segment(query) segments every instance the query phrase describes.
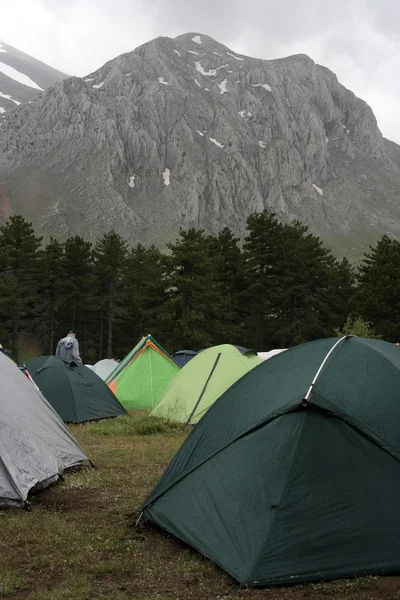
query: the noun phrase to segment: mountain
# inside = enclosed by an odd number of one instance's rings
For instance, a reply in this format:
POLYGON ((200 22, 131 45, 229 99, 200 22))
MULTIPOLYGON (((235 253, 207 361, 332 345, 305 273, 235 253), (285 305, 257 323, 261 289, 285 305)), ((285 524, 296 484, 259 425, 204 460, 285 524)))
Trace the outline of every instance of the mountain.
POLYGON ((32 101, 39 92, 68 77, 67 75, 62 73, 40 61, 0 41, 0 124, 9 111, 22 104, 32 101))
POLYGON ((262 60, 240 55, 205 35, 192 33, 174 38, 158 38, 111 61, 82 79, 74 77, 59 82, 7 116, 2 128, 0 164, 0 215, 4 218, 12 212, 24 214, 44 236, 79 234, 92 239, 112 227, 132 242, 163 244, 174 236, 180 227, 197 226, 213 232, 226 225, 242 236, 247 214, 269 208, 283 220, 300 219, 339 253, 355 254, 386 232, 400 238, 400 146, 383 139, 370 106, 341 85, 334 74, 303 54, 275 60, 262 60))

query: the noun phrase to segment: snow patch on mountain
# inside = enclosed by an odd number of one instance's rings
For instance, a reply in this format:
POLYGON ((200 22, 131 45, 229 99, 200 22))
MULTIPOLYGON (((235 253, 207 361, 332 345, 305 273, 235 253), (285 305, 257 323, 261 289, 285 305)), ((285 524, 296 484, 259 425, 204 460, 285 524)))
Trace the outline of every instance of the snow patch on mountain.
POLYGON ((239 61, 243 61, 243 58, 236 56, 233 54, 229 52, 226 52, 226 54, 230 56, 239 61))
POLYGON ((313 184, 313 187, 317 192, 320 196, 323 196, 323 190, 315 184, 313 184))
POLYGON ((0 72, 1 72, 10 78, 22 84, 40 91, 44 90, 39 86, 31 79, 26 75, 17 70, 10 66, 0 61, 0 72))
POLYGON ((97 89, 98 89, 102 88, 105 83, 105 81, 100 82, 102 83, 92 85, 92 88, 97 89))
POLYGON ((164 185, 169 186, 170 184, 170 171, 167 167, 163 173, 163 175, 164 185))
POLYGON ((135 186, 135 180, 136 176, 135 174, 131 176, 129 180, 129 184, 128 185, 132 188, 136 187, 135 186))
POLYGON ((253 88, 254 87, 261 87, 268 91, 272 91, 272 89, 270 85, 268 84, 251 84, 253 88))
POLYGON ((219 84, 217 84, 220 89, 220 94, 223 95, 224 93, 228 93, 229 91, 226 86, 227 84, 227 79, 225 79, 219 84))
POLYGON ((210 69, 209 71, 205 71, 202 65, 201 66, 201 62, 195 62, 195 65, 196 69, 201 75, 206 76, 216 76, 217 72, 217 70, 215 69, 210 69))
POLYGON ((1 92, 0 93, 0 97, 4 98, 5 99, 9 100, 16 104, 17 106, 21 104, 22 103, 14 99, 9 95, 5 94, 1 92))
POLYGON ((199 35, 197 35, 192 38, 192 41, 198 44, 202 44, 201 36, 199 35))
POLYGON ((214 138, 211 138, 210 136, 209 140, 213 143, 220 148, 224 148, 224 145, 219 142, 214 138))
POLYGON ((163 77, 159 77, 158 80, 159 83, 165 85, 169 85, 169 83, 165 81, 163 77))

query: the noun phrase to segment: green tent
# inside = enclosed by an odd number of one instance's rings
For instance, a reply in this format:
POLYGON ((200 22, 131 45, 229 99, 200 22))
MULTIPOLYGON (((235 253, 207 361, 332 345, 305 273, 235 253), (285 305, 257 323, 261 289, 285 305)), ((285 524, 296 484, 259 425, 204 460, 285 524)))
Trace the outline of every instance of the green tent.
POLYGON ((129 354, 124 358, 105 381, 126 409, 146 410, 154 407, 170 382, 179 371, 179 367, 172 358, 156 341, 152 336, 148 335, 142 338, 129 354))
POLYGON ((193 424, 197 423, 219 396, 241 377, 263 361, 252 351, 246 349, 243 353, 234 346, 226 344, 213 347, 203 351, 196 355, 190 362, 186 364, 171 382, 151 414, 152 416, 168 418, 172 420, 193 424))
POLYGON ((105 383, 91 370, 81 363, 68 362, 59 357, 51 356, 42 356, 37 358, 26 361, 28 371, 44 396, 64 421, 77 423, 114 417, 126 414, 126 411, 105 383))
POLYGON ((235 383, 211 408, 191 433, 176 455, 142 507, 145 516, 213 560, 244 585, 258 586, 400 572, 400 349, 392 344, 377 340, 346 337, 320 340, 292 348, 268 360, 235 383))

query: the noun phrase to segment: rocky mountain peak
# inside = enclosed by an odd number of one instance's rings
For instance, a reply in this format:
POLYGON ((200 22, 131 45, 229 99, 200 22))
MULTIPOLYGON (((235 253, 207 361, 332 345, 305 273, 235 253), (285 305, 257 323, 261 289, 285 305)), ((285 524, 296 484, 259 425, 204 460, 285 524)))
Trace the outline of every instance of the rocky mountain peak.
POLYGON ((55 83, 67 77, 68 76, 38 60, 22 52, 0 40, 0 124, 7 114, 17 106, 31 101, 37 94, 55 83))
POLYGON ((160 37, 112 60, 84 78, 70 78, 60 82, 11 114, 3 125, 4 151, 0 167, 8 180, 6 191, 13 210, 27 215, 43 233, 64 236, 75 232, 94 238, 112 226, 131 241, 164 243, 175 235, 179 227, 196 226, 215 232, 226 224, 241 236, 248 213, 269 208, 284 220, 301 219, 341 253, 359 249, 385 232, 400 235, 399 215, 400 182, 399 147, 383 139, 369 106, 340 84, 334 74, 302 54, 274 60, 255 59, 241 55, 201 33, 190 32, 174 39, 160 37))

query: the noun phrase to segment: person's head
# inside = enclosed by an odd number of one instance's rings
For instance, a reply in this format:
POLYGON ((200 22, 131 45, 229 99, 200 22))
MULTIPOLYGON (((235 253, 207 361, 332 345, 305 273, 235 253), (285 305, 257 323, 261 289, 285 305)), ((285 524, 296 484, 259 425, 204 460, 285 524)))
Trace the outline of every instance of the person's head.
POLYGON ((74 337, 75 339, 76 335, 76 331, 72 329, 71 329, 68 334, 68 337, 74 337))

